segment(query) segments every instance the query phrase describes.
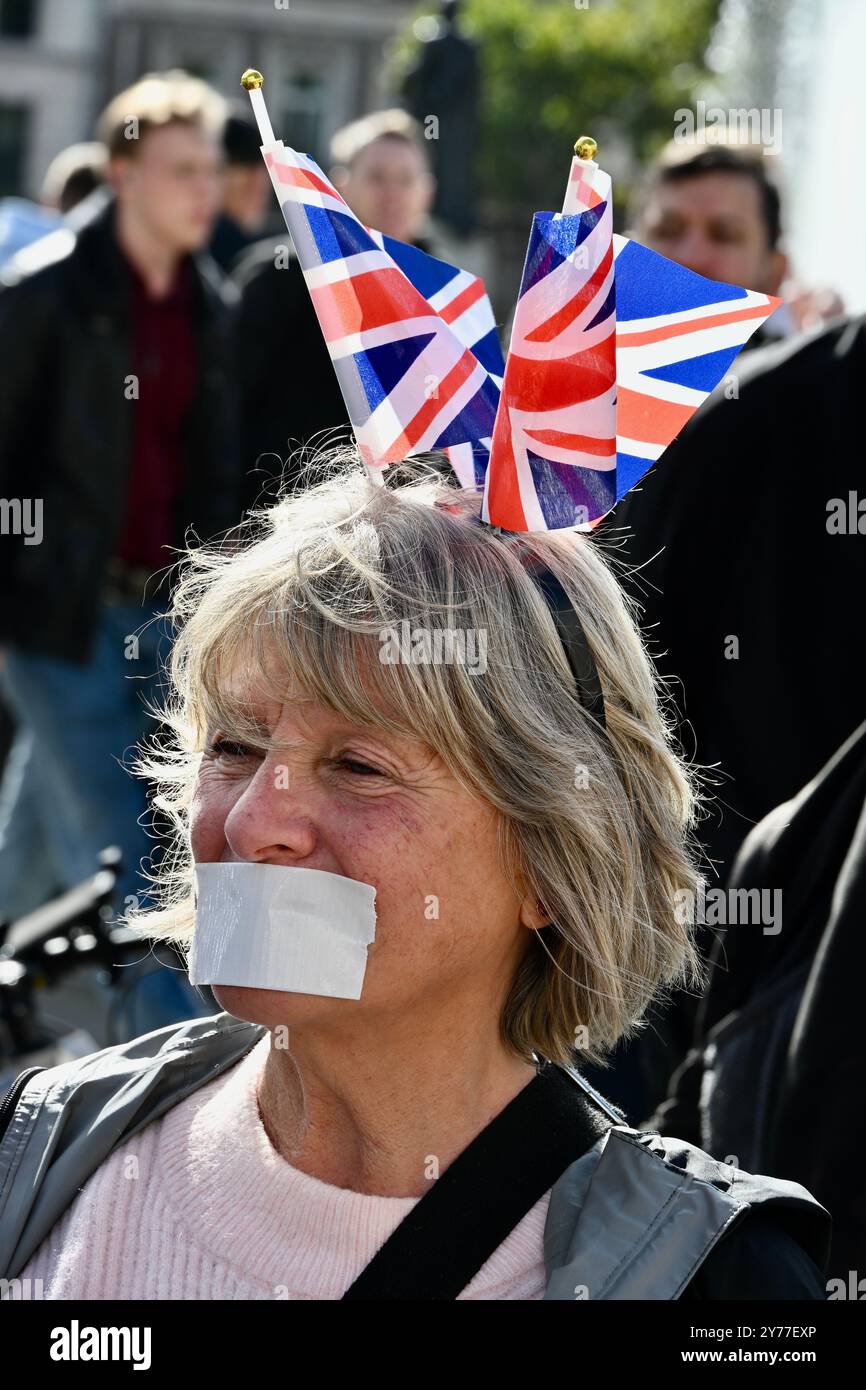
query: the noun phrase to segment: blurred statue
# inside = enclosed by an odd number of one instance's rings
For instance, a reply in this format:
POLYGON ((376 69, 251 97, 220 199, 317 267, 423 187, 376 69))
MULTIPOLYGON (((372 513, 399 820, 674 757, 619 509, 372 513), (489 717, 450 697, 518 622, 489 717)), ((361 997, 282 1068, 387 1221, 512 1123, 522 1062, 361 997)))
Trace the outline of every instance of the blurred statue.
POLYGON ((442 16, 429 37, 423 38, 418 59, 404 79, 403 96, 409 110, 420 121, 429 140, 437 186, 433 213, 460 235, 468 235, 476 226, 475 160, 478 134, 478 112, 480 83, 477 44, 459 32, 457 25, 458 0, 449 0, 442 6, 442 16))

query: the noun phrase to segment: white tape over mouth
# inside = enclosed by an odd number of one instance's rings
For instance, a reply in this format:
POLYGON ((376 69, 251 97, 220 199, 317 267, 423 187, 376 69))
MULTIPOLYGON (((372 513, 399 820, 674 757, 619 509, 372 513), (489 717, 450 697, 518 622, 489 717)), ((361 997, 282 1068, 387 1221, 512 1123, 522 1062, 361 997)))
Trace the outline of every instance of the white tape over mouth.
POLYGON ((196 895, 195 931, 189 958, 190 984, 221 984, 352 999, 360 999, 367 962, 367 948, 375 937, 375 887, 326 871, 248 862, 197 863, 195 867, 196 895))

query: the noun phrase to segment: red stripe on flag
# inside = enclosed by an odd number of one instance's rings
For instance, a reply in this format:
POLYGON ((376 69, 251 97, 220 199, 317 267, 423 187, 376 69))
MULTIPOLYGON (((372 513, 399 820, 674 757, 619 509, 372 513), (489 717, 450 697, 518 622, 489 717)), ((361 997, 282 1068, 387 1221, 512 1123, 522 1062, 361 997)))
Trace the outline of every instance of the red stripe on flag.
POLYGON ((291 186, 303 189, 311 189, 336 199, 345 205, 345 202, 334 186, 310 171, 294 166, 270 160, 272 166, 281 182, 291 186))
POLYGON ((528 438, 542 445, 550 444, 562 449, 567 449, 604 457, 612 457, 616 451, 615 439, 610 437, 601 439, 584 435, 571 434, 555 429, 529 429, 524 426, 524 431, 528 438))
POLYGON ((508 412, 499 405, 491 448, 490 463, 494 464, 492 471, 488 464, 487 507, 490 524, 499 526, 509 531, 524 532, 528 529, 527 521, 521 499, 508 412))
POLYGON ((426 401, 422 407, 405 427, 403 432, 389 450, 389 459, 400 460, 410 453, 443 407, 471 375, 478 364, 474 356, 468 348, 438 385, 437 396, 426 401), (391 449, 398 449, 398 453, 392 453, 391 449))
POLYGON ((612 246, 609 246, 599 265, 577 294, 557 312, 530 333, 525 335, 526 342, 549 342, 560 334, 593 300, 610 269, 613 257, 612 246))
POLYGON ((443 321, 451 325, 454 321, 474 304, 484 297, 485 289, 482 281, 478 279, 463 290, 456 298, 440 310, 439 314, 443 321))
POLYGON ((612 325, 607 338, 593 348, 579 351, 569 357, 538 360, 520 357, 513 349, 508 355, 502 396, 509 404, 524 410, 540 409, 549 410, 559 409, 601 396, 612 387, 615 381, 615 338, 612 325))
POLYGON ((588 180, 584 178, 583 170, 573 166, 571 174, 571 181, 577 185, 575 192, 578 200, 590 210, 595 207, 603 200, 588 180))
POLYGON ((395 325, 395 338, 399 337, 398 328, 400 320, 429 316, 433 313, 429 305, 401 272, 394 267, 379 269, 355 275, 348 279, 311 289, 311 297, 326 341, 331 342, 347 335, 391 324, 395 325))
POLYGON ((630 333, 617 325, 617 347, 636 347, 730 323, 743 322, 753 319, 767 317, 782 301, 769 295, 773 307, 757 306, 733 312, 724 312, 706 317, 668 325, 660 328, 630 333))
POLYGON ((697 407, 668 402, 619 386, 617 394, 617 432, 621 437, 666 446, 679 432, 694 412, 697 407))

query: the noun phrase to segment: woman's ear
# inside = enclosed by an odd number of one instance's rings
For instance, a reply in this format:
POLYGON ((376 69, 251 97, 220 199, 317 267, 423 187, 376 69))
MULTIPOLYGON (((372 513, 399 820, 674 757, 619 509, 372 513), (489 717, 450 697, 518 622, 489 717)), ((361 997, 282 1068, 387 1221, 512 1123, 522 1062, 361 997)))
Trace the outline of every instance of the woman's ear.
POLYGON ((534 894, 529 893, 524 897, 521 904, 520 915, 521 924, 531 930, 539 930, 551 923, 552 918, 543 905, 534 894))

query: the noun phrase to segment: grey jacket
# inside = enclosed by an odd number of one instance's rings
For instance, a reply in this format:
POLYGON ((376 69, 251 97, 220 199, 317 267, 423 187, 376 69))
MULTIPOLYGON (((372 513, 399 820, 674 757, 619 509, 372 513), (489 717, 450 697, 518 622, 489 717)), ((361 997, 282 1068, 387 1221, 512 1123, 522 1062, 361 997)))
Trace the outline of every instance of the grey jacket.
MULTIPOLYGON (((747 1173, 717 1161, 695 1146, 616 1123, 560 1176, 552 1190, 544 1236, 547 1300, 604 1299, 674 1300, 685 1297, 737 1297, 744 1289, 723 1290, 724 1281, 740 1282, 733 1270, 695 1296, 695 1275, 751 1208, 754 1229, 773 1230, 785 1244, 768 1253, 767 1269, 786 1262, 789 1250, 810 1273, 796 1280, 793 1293, 767 1291, 752 1296, 820 1298, 829 1237, 829 1214, 797 1183, 747 1173)), ((91 1175, 115 1147, 240 1060, 267 1030, 222 1013, 167 1027, 32 1075, 23 1085, 0 1143, 0 1278, 15 1279, 91 1175)), ((599 1104, 598 1098, 576 1072, 570 1073, 599 1104)), ((748 1251, 748 1269, 755 1268, 754 1250, 748 1251)))

